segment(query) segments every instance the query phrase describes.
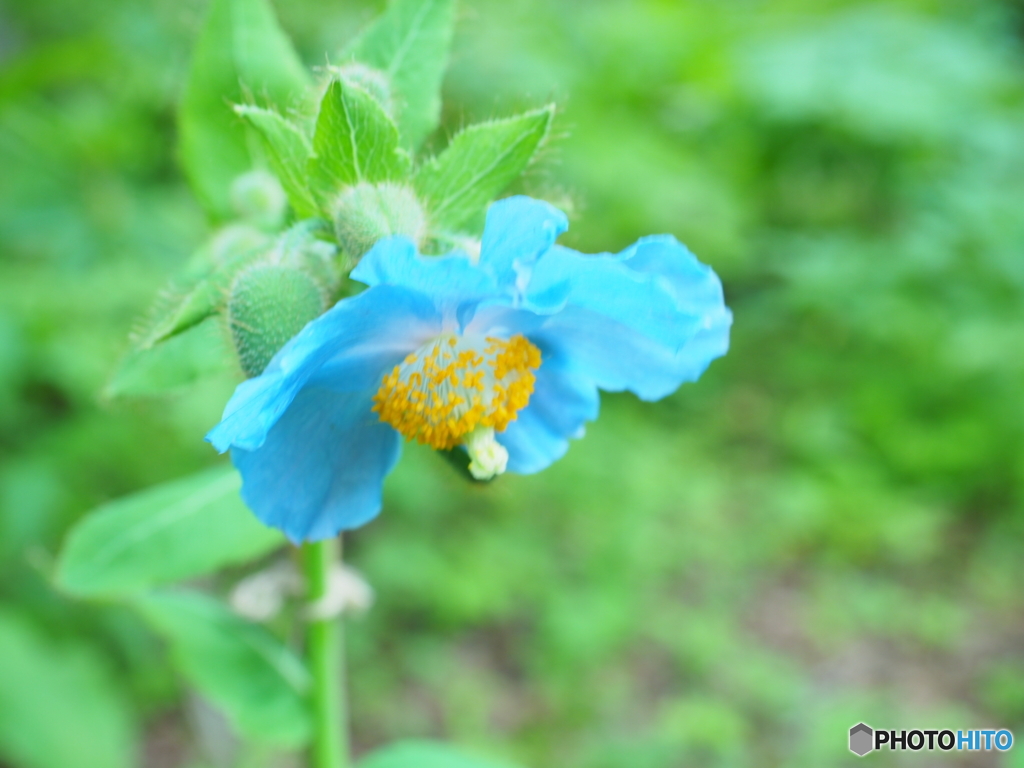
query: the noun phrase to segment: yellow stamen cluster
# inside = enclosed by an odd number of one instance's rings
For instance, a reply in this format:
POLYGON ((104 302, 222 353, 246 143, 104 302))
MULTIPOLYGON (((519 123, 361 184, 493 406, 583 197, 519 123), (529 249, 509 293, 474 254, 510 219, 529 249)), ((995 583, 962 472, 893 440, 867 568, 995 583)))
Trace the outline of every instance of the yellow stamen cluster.
POLYGON ((385 377, 374 399, 373 411, 404 436, 437 449, 451 449, 463 443, 466 435, 478 427, 490 427, 499 432, 505 429, 529 401, 541 361, 540 351, 522 335, 516 335, 507 340, 491 337, 474 340, 447 334, 411 354, 385 377))

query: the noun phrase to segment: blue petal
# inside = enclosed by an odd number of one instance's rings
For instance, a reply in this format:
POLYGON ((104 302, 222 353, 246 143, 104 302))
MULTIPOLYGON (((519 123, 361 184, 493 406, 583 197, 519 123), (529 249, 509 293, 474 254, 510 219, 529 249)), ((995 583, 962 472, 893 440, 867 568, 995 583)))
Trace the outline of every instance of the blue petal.
POLYGON ((535 264, 522 306, 543 313, 557 312, 564 307, 574 307, 600 314, 662 344, 673 353, 698 330, 703 320, 703 315, 681 311, 667 281, 658 276, 633 269, 617 255, 585 255, 561 246, 555 246, 535 264), (547 299, 558 293, 559 287, 564 292, 559 306, 552 306, 547 299))
POLYGON ((526 292, 525 307, 551 314, 531 336, 568 357, 578 371, 588 376, 603 390, 631 390, 643 399, 654 400, 673 392, 682 382, 696 380, 712 360, 726 352, 732 313, 726 308, 718 276, 671 236, 645 238, 619 255, 586 256, 556 245, 537 262, 526 292), (547 301, 561 286, 565 296, 561 307, 551 306, 547 301))
POLYGON ((732 322, 732 313, 724 308, 719 312, 707 317, 704 324, 687 344, 675 354, 675 370, 680 382, 697 381, 713 360, 725 355, 729 347, 729 335, 732 322))
POLYGON ((583 373, 573 369, 565 357, 550 349, 542 349, 542 362, 529 404, 507 428, 495 437, 509 452, 508 471, 527 474, 542 470, 565 454, 569 445, 569 439, 582 437, 584 423, 597 417, 599 406, 598 392, 592 380, 583 373))
POLYGON ((441 319, 432 301, 406 289, 389 286, 378 286, 340 302, 325 314, 311 322, 278 352, 262 375, 241 383, 226 406, 222 420, 205 438, 222 453, 232 446, 252 451, 261 446, 270 430, 286 411, 304 386, 314 384, 340 392, 375 389, 383 373, 409 353, 440 332, 441 319))
POLYGON ((553 245, 556 238, 568 229, 568 222, 564 213, 546 202, 523 196, 515 196, 498 201, 489 207, 481 246, 480 266, 491 273, 500 287, 507 291, 523 287, 528 280, 533 264, 553 245))
POLYGON ((644 400, 656 400, 673 392, 683 382, 673 348, 605 315, 576 307, 569 307, 546 320, 542 329, 532 334, 531 341, 569 360, 572 370, 606 391, 630 390, 644 400))
POLYGON ((415 244, 405 237, 392 237, 380 241, 366 254, 351 273, 352 278, 371 286, 386 285, 400 286, 430 296, 450 321, 465 304, 473 306, 483 298, 495 296, 499 291, 492 276, 472 263, 468 256, 458 252, 439 257, 425 257, 418 254, 415 244))
POLYGON ((472 319, 464 328, 464 334, 475 336, 493 336, 506 339, 518 333, 528 337, 543 327, 548 318, 531 310, 520 309, 500 304, 483 304, 475 313, 472 319))
POLYGON ((677 307, 682 313, 703 318, 696 332, 677 352, 675 358, 677 372, 683 381, 695 381, 713 360, 723 355, 728 351, 732 314, 725 305, 722 284, 712 268, 699 262, 688 248, 669 235, 657 235, 643 238, 618 255, 631 269, 654 276, 663 281, 672 294, 677 307))
POLYGON ((380 509, 382 481, 398 460, 401 448, 399 434, 371 413, 371 396, 367 393, 339 393, 316 387, 307 387, 301 391, 284 414, 270 430, 262 446, 254 451, 237 448, 232 449, 232 460, 243 477, 242 496, 245 502, 265 524, 281 529, 295 542, 328 538, 342 530, 360 526, 376 516, 380 509))
POLYGON ((617 256, 632 270, 663 279, 672 293, 679 309, 694 314, 706 313, 709 307, 724 307, 722 284, 712 268, 701 263, 687 247, 669 235, 657 235, 642 238, 617 256))

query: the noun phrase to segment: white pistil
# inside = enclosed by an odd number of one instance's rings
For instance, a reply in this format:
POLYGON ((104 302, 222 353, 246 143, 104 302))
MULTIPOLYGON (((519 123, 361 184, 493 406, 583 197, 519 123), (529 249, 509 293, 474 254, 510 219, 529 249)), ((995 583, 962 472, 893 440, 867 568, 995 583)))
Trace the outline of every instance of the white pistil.
POLYGON ((468 468, 473 477, 479 480, 489 480, 505 472, 508 460, 508 452, 495 438, 495 431, 493 427, 477 427, 466 436, 465 445, 471 461, 468 468))

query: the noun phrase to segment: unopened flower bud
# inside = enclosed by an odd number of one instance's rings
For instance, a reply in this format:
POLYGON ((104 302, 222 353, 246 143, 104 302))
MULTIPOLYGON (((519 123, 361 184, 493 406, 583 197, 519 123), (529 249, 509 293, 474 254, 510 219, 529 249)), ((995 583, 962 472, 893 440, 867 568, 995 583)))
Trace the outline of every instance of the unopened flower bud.
POLYGON ((319 316, 326 307, 325 296, 317 282, 305 271, 276 264, 257 264, 239 273, 231 286, 228 304, 228 321, 241 366, 245 374, 250 377, 259 375, 277 351, 309 322, 319 316))
POLYGON ((222 266, 240 257, 266 250, 272 242, 271 237, 265 232, 249 224, 236 222, 225 225, 217 230, 210 239, 197 253, 193 258, 193 262, 196 267, 202 269, 222 266))
POLYGON ((336 236, 340 246, 351 257, 359 259, 380 239, 395 235, 404 235, 419 244, 426 233, 426 218, 422 207, 413 190, 407 185, 389 182, 371 184, 363 182, 342 191, 334 205, 333 218, 336 236))
POLYGON ((267 171, 257 169, 241 175, 233 180, 230 191, 231 204, 237 215, 241 218, 262 229, 269 230, 276 229, 283 223, 287 205, 287 197, 277 178, 267 171))

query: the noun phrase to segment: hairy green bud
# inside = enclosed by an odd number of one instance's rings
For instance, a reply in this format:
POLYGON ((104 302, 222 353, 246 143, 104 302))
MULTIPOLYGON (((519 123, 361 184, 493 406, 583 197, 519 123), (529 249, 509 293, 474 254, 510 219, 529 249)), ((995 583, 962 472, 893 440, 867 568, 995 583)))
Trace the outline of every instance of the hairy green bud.
POLYGON ((261 374, 273 356, 310 321, 319 316, 326 307, 326 297, 317 282, 305 271, 281 264, 256 264, 239 273, 232 284, 228 304, 228 323, 242 369, 249 378, 261 374))
POLYGON ((395 235, 403 235, 420 244, 426 234, 427 226, 424 210, 412 189, 404 184, 389 182, 374 184, 363 182, 342 191, 333 207, 333 219, 336 237, 341 248, 350 256, 359 259, 380 239, 395 235))
POLYGON ((241 175, 233 180, 230 191, 231 204, 236 214, 244 220, 262 229, 271 230, 278 228, 283 222, 287 206, 287 197, 277 178, 267 171, 257 169, 241 175))

